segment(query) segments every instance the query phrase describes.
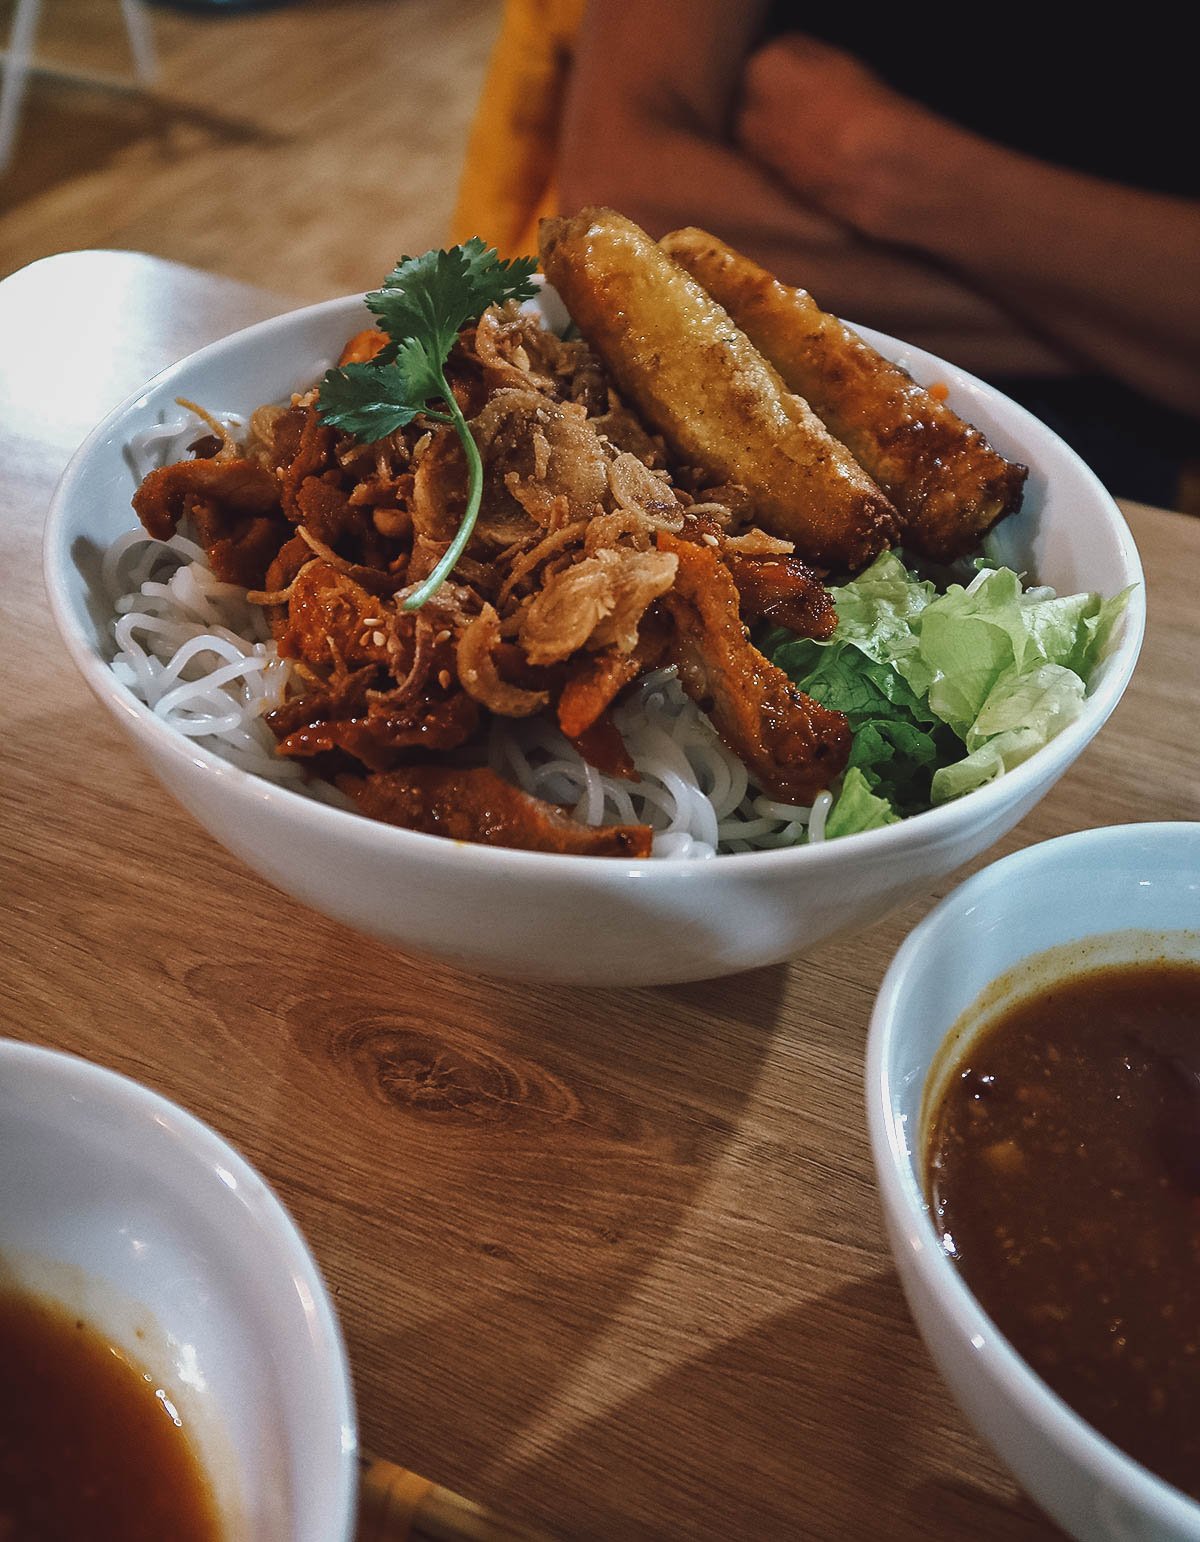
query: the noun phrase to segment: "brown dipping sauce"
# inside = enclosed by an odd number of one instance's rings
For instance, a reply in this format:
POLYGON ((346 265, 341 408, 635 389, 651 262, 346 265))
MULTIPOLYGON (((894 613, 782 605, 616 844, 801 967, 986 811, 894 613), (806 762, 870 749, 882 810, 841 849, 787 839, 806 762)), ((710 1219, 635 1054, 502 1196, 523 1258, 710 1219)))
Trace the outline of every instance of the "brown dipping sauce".
POLYGON ((222 1533, 205 1476, 159 1385, 100 1335, 64 1310, 24 1295, 0 1292, 0 1540, 16 1542, 62 1542, 66 1538, 105 1542, 220 1542, 222 1533))
POLYGON ((961 1052, 928 1126, 927 1191, 944 1246, 993 1320, 1023 1357, 1064 1400, 1117 1445, 1188 1494, 1200 1499, 1200 965, 1155 962, 1107 967, 1066 979, 1010 1007, 961 1052))

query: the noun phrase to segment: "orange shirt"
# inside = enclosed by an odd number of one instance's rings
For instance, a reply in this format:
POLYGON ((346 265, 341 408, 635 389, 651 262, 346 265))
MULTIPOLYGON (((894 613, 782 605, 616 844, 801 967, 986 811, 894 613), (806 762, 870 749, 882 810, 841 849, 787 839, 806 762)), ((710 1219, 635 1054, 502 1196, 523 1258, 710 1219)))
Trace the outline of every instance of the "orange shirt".
POLYGON ((537 223, 542 216, 556 213, 555 163, 573 41, 583 16, 584 0, 507 0, 499 38, 493 52, 471 132, 450 238, 454 244, 477 235, 496 247, 503 258, 537 252, 537 223))

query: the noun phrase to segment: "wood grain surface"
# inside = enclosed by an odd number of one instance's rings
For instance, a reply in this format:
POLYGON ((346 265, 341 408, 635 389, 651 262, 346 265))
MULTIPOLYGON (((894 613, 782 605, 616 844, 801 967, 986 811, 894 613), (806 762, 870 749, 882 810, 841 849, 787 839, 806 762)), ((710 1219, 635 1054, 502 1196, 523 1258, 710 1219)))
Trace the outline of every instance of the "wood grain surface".
MULTIPOLYGON (((129 254, 85 253, 48 259, 0 284, 0 628, 4 728, 0 772, 4 921, 0 1033, 73 1051, 137 1077, 212 1123, 268 1176, 305 1230, 335 1297, 349 1343, 365 1445, 440 1484, 560 1538, 1038 1539, 1055 1534, 974 1436, 948 1398, 912 1325, 888 1256, 869 1160, 861 1086, 866 1025, 878 982, 900 939, 961 873, 865 934, 784 966, 714 983, 649 990, 582 991, 471 979, 364 940, 288 901, 242 868, 166 798, 76 675, 44 609, 39 546, 45 504, 72 448, 106 409, 164 363, 282 302, 215 277, 129 254), (54 297, 86 283, 99 295, 83 333, 54 297)), ((1150 619, 1143 658, 1123 703, 1074 771, 986 859, 1063 831, 1136 819, 1198 819, 1200 523, 1134 506, 1127 511, 1147 569, 1150 619)))

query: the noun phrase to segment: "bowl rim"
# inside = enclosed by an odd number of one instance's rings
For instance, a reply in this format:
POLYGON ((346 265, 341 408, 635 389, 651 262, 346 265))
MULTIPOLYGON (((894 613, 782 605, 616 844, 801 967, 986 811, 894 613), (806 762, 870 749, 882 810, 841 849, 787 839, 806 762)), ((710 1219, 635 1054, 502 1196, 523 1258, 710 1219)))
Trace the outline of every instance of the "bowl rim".
POLYGON ((209 1174, 219 1167, 241 1187, 251 1191, 268 1224, 268 1233, 277 1257, 292 1278, 303 1283, 303 1299, 323 1388, 331 1406, 330 1446, 336 1438, 337 1512, 329 1518, 340 1528, 331 1536, 350 1540, 357 1502, 359 1438, 355 1395, 344 1334, 328 1288, 309 1243, 272 1184, 222 1134, 180 1104, 122 1072, 106 1067, 76 1053, 0 1036, 0 1075, 7 1084, 10 1076, 29 1078, 73 1101, 81 1098, 120 1122, 152 1123, 177 1139, 189 1162, 209 1174))
POLYGON ((699 871, 743 874, 795 864, 818 871, 848 851, 865 858, 938 844, 966 820, 981 823, 1041 784, 1047 763, 1066 767, 1080 754, 1119 703, 1140 655, 1146 623, 1145 576, 1135 542, 1115 500, 1080 456, 1035 415, 974 375, 913 345, 866 326, 854 329, 890 357, 930 363, 962 389, 1000 399, 1024 428, 1046 436, 1084 478, 1105 509, 1117 543, 1129 598, 1103 665, 1103 677, 1085 696, 1083 712, 1024 762, 964 796, 883 827, 838 837, 835 841, 731 854, 736 860, 697 861, 686 857, 619 858, 521 850, 460 841, 383 823, 302 794, 237 767, 168 726, 122 684, 86 634, 67 599, 72 562, 67 527, 68 514, 94 451, 131 415, 181 375, 208 364, 228 350, 272 341, 301 325, 364 309, 362 294, 342 296, 293 309, 224 335, 167 366, 117 404, 86 437, 63 470, 49 504, 42 547, 44 584, 57 629, 78 670, 99 700, 136 736, 145 736, 158 752, 224 778, 226 793, 239 800, 310 820, 315 832, 349 836, 365 822, 380 853, 426 855, 452 848, 469 849, 501 875, 543 866, 550 855, 559 871, 623 873, 657 881, 699 871))
POLYGON ((934 1297, 952 1335, 976 1349, 983 1369, 1020 1405, 1031 1425, 1052 1436, 1078 1465, 1133 1507, 1200 1540, 1200 1503, 1160 1477, 1092 1426, 1041 1378, 1001 1332, 943 1249, 908 1153, 896 1111, 891 1059, 899 1034, 903 999, 922 966, 922 955, 934 933, 948 929, 981 893, 1001 884, 1011 893, 1019 893, 1033 870, 1053 867, 1063 855, 1120 850, 1146 841, 1177 846, 1182 838, 1200 844, 1200 821, 1146 821, 1099 827, 1068 833, 1031 845, 988 864, 957 886, 917 923, 897 950, 880 985, 869 1023, 864 1079, 869 1137, 884 1212, 903 1228, 909 1247, 908 1259, 934 1297))

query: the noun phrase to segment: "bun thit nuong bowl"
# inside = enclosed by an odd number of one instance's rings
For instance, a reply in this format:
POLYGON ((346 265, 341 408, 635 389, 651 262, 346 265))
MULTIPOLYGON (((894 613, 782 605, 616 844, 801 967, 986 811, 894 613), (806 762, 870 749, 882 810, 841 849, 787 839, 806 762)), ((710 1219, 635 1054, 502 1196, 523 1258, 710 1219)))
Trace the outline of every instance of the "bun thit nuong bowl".
POLYGON ((960 1406, 1029 1493, 1070 1535, 1093 1542, 1200 1542, 1200 1506, 1154 1475, 1093 1429, 1044 1383, 999 1332, 946 1253, 926 1203, 923 1107, 930 1071, 939 1065, 939 1051, 952 1031, 968 1043, 973 1023, 991 1018, 1014 997, 1048 986, 1065 972, 1162 958, 1200 964, 1200 823, 1125 825, 1068 835, 1009 856, 974 875, 921 921, 900 948, 881 985, 870 1027, 865 1085, 871 1144, 891 1247, 908 1302, 935 1364, 960 1406))
POLYGON ((185 741, 131 696, 109 670, 108 606, 99 582, 100 560, 112 541, 135 523, 129 501, 136 486, 124 453, 132 435, 174 414, 180 396, 217 411, 246 412, 312 385, 366 318, 360 297, 316 305, 239 332, 174 365, 108 416, 74 456, 53 499, 46 536, 45 569, 53 614, 66 645, 89 684, 170 792, 228 849, 278 888, 343 923, 404 949, 487 974, 579 984, 643 985, 707 978, 779 962, 834 935, 865 927, 983 850, 1015 824, 1071 765, 1111 713, 1130 678, 1141 644, 1145 612, 1138 555, 1120 513, 1093 473, 1044 424, 985 384, 934 357, 862 328, 863 336, 925 383, 945 382, 952 407, 983 430, 999 452, 1030 467, 1024 510, 997 530, 999 559, 1061 592, 1134 590, 1106 659, 1094 674, 1083 713, 1057 737, 1011 773, 962 799, 895 825, 808 847, 741 854, 699 862, 562 856, 475 846, 375 823, 254 778, 185 741))

